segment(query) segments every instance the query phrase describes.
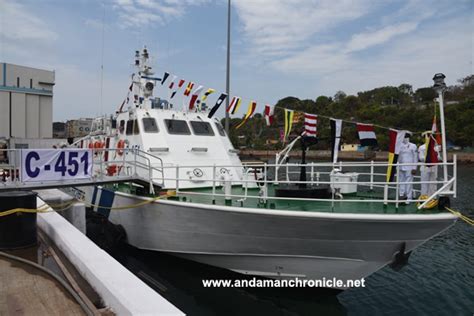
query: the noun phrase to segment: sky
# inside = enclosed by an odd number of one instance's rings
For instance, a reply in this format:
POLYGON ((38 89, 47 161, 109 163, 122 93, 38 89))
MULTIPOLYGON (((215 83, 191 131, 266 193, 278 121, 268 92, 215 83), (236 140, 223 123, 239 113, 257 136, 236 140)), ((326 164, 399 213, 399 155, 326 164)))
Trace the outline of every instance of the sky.
MULTIPOLYGON (((244 100, 237 116, 243 116, 251 99, 257 101, 257 111, 262 111, 265 103, 272 104, 289 95, 304 99, 315 99, 321 95, 332 96, 340 89, 348 95, 386 85, 412 84, 414 89, 431 85, 434 73, 445 73, 447 85, 457 84, 457 80, 473 73, 474 43, 474 0, 232 0, 231 47, 231 96, 240 96, 244 100)), ((58 121, 114 113, 125 98, 132 74, 134 51, 147 46, 152 57, 151 63, 158 78, 166 71, 183 79, 217 90, 208 103, 212 105, 225 87, 227 15, 227 0, 0 0, 0 61, 56 71, 56 83, 54 90, 54 120, 58 121)), ((166 88, 158 86, 155 94, 167 96, 166 88)), ((218 116, 223 116, 223 109, 219 109, 218 116)))

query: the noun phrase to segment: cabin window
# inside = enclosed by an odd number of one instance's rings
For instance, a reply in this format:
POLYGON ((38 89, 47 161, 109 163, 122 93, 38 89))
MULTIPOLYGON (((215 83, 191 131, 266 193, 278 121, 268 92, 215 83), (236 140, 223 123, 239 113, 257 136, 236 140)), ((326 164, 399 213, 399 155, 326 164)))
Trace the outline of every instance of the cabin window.
POLYGON ((196 121, 191 121, 191 126, 195 135, 202 136, 213 136, 215 135, 213 130, 211 126, 208 122, 196 121))
POLYGON ((133 134, 137 135, 138 133, 139 135, 139 127, 138 120, 133 120, 133 134))
POLYGON ((182 135, 190 135, 191 133, 188 125, 186 121, 182 120, 164 119, 167 130, 169 134, 182 135))
POLYGON ((219 133, 221 136, 225 136, 226 134, 225 135, 225 130, 221 123, 219 122, 215 122, 215 124, 219 133))
POLYGON ((159 131, 155 118, 149 117, 147 117, 142 119, 144 130, 144 132, 149 133, 158 133, 159 131))
POLYGON ((17 77, 17 87, 20 87, 20 77, 17 77))
POLYGON ((119 124, 119 131, 122 135, 124 133, 125 129, 125 120, 121 120, 119 124))
POLYGON ((128 120, 126 124, 126 135, 132 135, 133 133, 133 120, 128 120))

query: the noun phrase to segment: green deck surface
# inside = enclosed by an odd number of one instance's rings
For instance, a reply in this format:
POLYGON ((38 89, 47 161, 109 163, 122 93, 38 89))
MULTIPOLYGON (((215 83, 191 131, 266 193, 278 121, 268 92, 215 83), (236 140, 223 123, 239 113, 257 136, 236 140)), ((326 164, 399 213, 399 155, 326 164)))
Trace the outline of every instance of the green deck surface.
MULTIPOLYGON (((330 201, 310 201, 288 200, 280 200, 272 199, 275 195, 275 186, 269 186, 268 191, 269 198, 266 204, 262 202, 257 198, 247 198, 244 202, 237 201, 241 198, 233 198, 231 204, 226 204, 224 196, 215 196, 215 205, 223 205, 239 207, 267 209, 322 212, 346 213, 369 214, 430 214, 442 212, 436 208, 429 210, 418 210, 415 202, 408 205, 401 203, 396 207, 395 203, 390 203, 384 207, 384 203, 376 202, 364 202, 364 200, 383 200, 382 193, 370 192, 361 192, 357 194, 345 195, 344 198, 348 200, 359 200, 362 202, 356 202, 336 201, 333 203, 330 201)), ((176 197, 171 199, 188 202, 212 205, 212 188, 195 188, 197 189, 180 190, 176 197), (206 195, 196 195, 192 193, 206 193, 206 195)), ((245 195, 245 190, 241 187, 232 187, 232 195, 245 195)), ((258 196, 260 189, 248 189, 248 196, 258 196)), ((222 188, 216 188, 216 194, 223 194, 222 188)))

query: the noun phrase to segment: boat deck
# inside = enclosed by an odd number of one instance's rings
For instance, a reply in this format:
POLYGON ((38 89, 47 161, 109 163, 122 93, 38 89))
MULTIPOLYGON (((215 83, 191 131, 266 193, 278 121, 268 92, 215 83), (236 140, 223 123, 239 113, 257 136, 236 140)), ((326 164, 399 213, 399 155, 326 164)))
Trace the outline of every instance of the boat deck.
MULTIPOLYGON (((239 201, 239 198, 233 198, 232 203, 226 202, 224 196, 215 196, 215 205, 222 205, 251 208, 273 209, 280 210, 315 212, 352 213, 361 214, 434 214, 442 212, 436 208, 429 210, 418 210, 416 203, 405 204, 401 203, 396 207, 395 203, 389 203, 386 205, 380 202, 370 202, 370 200, 383 200, 383 193, 366 191, 355 194, 349 194, 345 195, 343 200, 332 202, 330 200, 326 201, 300 200, 288 200, 272 199, 275 195, 275 186, 270 185, 268 188, 268 199, 267 203, 260 202, 258 198, 250 198, 259 196, 259 189, 248 189, 247 195, 250 196, 243 201, 239 201), (358 200, 353 202, 344 200, 358 200)), ((196 188, 180 190, 176 197, 171 198, 180 201, 206 204, 208 205, 212 204, 212 188, 196 188)), ((245 191, 242 187, 236 186, 232 188, 232 195, 245 195, 245 191)), ((216 194, 223 194, 222 188, 216 188, 216 194)))

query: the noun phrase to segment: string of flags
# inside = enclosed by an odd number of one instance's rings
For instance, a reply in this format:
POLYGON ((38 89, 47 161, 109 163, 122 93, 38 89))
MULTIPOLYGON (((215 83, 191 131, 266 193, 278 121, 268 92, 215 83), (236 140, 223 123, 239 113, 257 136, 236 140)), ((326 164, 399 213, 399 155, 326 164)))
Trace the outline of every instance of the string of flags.
MULTIPOLYGON (((399 144, 398 140, 404 136, 405 131, 399 131, 386 127, 373 124, 369 124, 342 120, 311 113, 306 113, 296 112, 304 117, 304 130, 302 134, 306 137, 317 137, 318 133, 318 122, 320 117, 330 119, 332 151, 332 157, 333 161, 337 161, 337 155, 340 143, 343 122, 356 125, 356 127, 361 146, 371 146, 373 147, 378 145, 374 127, 376 127, 389 130, 391 160, 396 161, 398 153, 399 144)), ((185 86, 183 96, 189 97, 189 103, 187 107, 189 111, 197 110, 202 111, 208 110, 207 101, 209 96, 217 91, 209 87, 201 97, 201 94, 204 90, 204 86, 188 81, 185 87, 186 80, 179 79, 177 75, 172 75, 168 72, 164 72, 162 78, 149 78, 161 81, 162 86, 169 82, 167 85, 169 90, 169 100, 173 99, 181 88, 185 86)), ((285 143, 290 136, 294 124, 295 110, 279 107, 284 111, 284 129, 281 134, 281 138, 285 143)), ((235 126, 236 130, 244 126, 256 111, 257 105, 257 101, 251 100, 248 106, 247 111, 240 123, 235 126)), ((263 114, 266 126, 272 126, 274 123, 274 113, 276 106, 271 106, 265 103, 263 114)), ((427 148, 433 147, 441 142, 436 124, 436 114, 433 119, 432 132, 436 139, 432 136, 427 138, 427 148)), ((237 113, 242 103, 242 98, 238 96, 233 96, 229 105, 225 110, 229 114, 233 115, 237 113)), ((225 93, 221 93, 214 105, 208 112, 208 118, 212 118, 224 102, 229 96, 225 93)), ((119 112, 122 112, 124 105, 129 103, 134 83, 132 74, 132 83, 129 88, 125 99, 119 108, 119 112)), ((435 160, 434 156, 428 160, 435 160)))

